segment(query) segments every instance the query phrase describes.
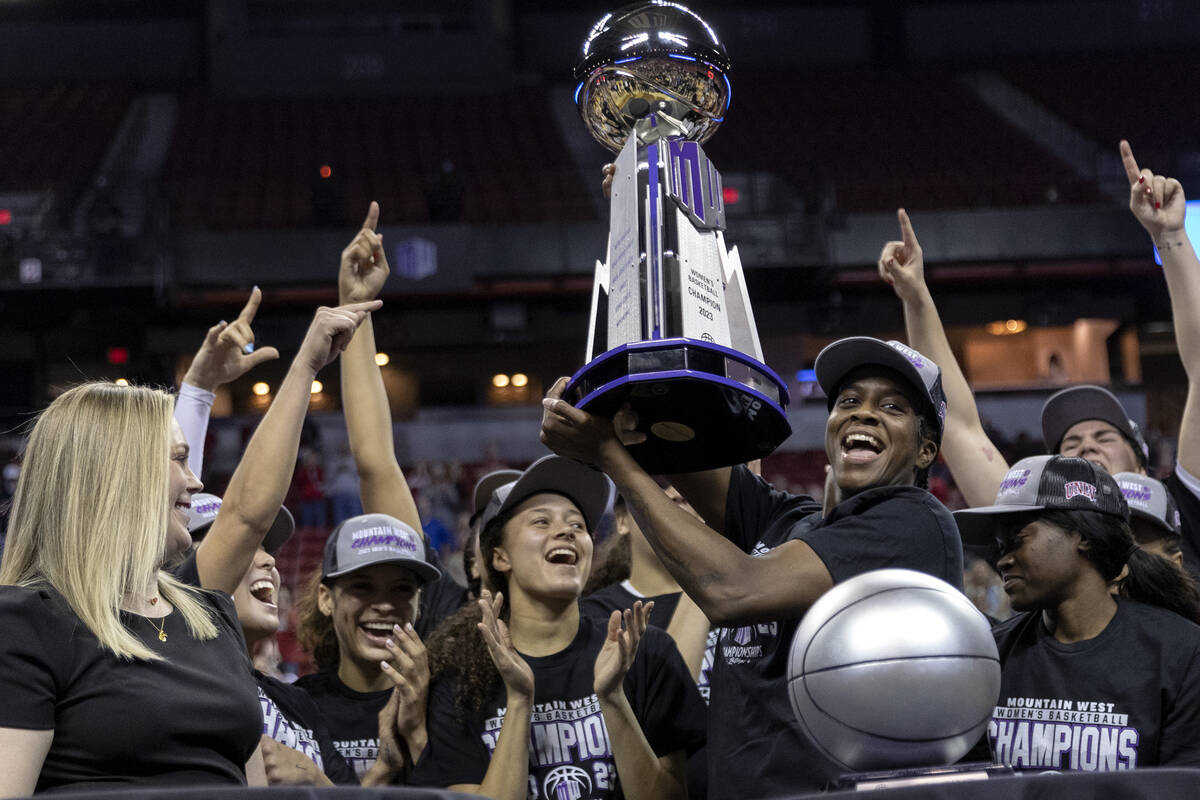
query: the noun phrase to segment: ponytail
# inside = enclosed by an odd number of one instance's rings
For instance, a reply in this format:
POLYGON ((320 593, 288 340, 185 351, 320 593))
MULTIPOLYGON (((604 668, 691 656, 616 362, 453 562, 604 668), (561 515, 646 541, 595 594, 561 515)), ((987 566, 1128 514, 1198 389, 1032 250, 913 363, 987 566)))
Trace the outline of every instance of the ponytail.
POLYGON ((1128 561, 1128 574, 1120 584, 1119 592, 1122 597, 1167 609, 1195 623, 1200 624, 1200 590, 1193 579, 1173 563, 1159 555, 1136 547, 1130 554, 1128 561))

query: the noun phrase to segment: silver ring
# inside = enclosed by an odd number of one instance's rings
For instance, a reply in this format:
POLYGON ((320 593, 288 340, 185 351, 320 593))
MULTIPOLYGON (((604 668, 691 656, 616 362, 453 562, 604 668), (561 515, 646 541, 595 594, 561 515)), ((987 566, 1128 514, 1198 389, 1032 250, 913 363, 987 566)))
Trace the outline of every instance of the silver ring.
POLYGON ((243 350, 244 354, 249 354, 253 353, 254 349, 254 343, 251 342, 244 345, 243 350))

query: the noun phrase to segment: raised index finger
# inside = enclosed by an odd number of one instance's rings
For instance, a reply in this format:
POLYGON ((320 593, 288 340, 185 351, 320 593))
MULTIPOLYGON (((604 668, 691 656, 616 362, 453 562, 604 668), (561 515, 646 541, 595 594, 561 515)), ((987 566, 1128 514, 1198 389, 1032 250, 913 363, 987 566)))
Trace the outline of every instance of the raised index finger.
POLYGON ((259 287, 255 285, 246 304, 239 314, 238 320, 249 325, 253 321, 261 302, 262 294, 259 287))
POLYGON ((910 248, 914 248, 919 246, 915 232, 905 209, 902 208, 898 210, 898 218, 902 234, 902 239, 905 246, 910 248))
POLYGON ((368 212, 363 224, 363 227, 372 231, 376 231, 380 211, 379 204, 375 201, 371 201, 368 212))
POLYGON ((1127 140, 1121 140, 1119 147, 1123 165, 1125 169, 1128 179, 1131 185, 1137 184, 1141 177, 1140 170, 1127 140))

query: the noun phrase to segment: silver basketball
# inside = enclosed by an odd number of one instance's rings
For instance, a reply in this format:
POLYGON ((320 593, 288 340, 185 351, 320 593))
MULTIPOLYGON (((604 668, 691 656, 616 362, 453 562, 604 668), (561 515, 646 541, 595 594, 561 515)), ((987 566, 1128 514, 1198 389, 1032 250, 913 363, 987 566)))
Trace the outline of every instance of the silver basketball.
POLYGON ((957 761, 979 740, 993 711, 1000 689, 1000 668, 997 649, 986 618, 955 587, 925 574, 901 568, 868 572, 833 587, 810 608, 796 631, 790 652, 788 674, 789 695, 795 716, 812 741, 833 761, 849 772, 944 765, 957 761))

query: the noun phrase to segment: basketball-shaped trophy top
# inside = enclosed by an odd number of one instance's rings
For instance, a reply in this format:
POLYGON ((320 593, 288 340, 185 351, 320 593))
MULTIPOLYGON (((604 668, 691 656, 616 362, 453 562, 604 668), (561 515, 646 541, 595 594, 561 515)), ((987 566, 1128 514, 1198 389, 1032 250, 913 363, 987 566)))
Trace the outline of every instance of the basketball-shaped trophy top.
POLYGON ((580 83, 576 93, 577 107, 592 136, 610 150, 619 153, 638 120, 653 112, 664 114, 682 123, 684 137, 702 143, 710 138, 723 120, 730 103, 729 60, 724 47, 713 30, 699 15, 679 3, 656 0, 628 5, 599 19, 582 45, 582 55, 573 72, 580 83))

